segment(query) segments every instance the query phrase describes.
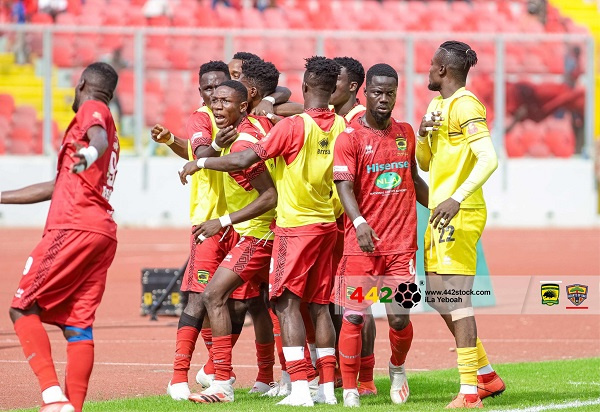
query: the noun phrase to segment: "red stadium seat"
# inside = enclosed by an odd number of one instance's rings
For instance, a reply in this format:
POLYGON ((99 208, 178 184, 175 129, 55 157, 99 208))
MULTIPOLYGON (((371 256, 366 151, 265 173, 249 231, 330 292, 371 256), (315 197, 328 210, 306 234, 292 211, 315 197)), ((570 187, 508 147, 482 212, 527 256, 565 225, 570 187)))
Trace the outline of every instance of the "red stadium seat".
POLYGON ((10 134, 11 132, 10 127, 10 123, 8 119, 0 116, 0 154, 4 154, 6 151, 6 147, 8 143, 10 134))
POLYGON ((30 22, 34 24, 53 24, 54 22, 52 18, 49 14, 41 13, 36 13, 31 17, 30 22))
POLYGON ((12 154, 33 154, 35 153, 33 133, 34 135, 33 129, 26 127, 13 127, 10 138, 10 148, 9 152, 12 154))
POLYGON ((515 158, 522 157, 526 154, 527 150, 523 143, 521 138, 516 128, 512 132, 507 134, 505 138, 505 147, 508 157, 515 158))
POLYGON ((15 104, 13 96, 8 94, 0 94, 0 122, 3 119, 10 120, 15 110, 15 104))
POLYGON ((14 127, 25 128, 30 128, 33 130, 35 127, 37 117, 37 113, 35 108, 31 106, 25 105, 17 106, 13 114, 12 123, 14 127))

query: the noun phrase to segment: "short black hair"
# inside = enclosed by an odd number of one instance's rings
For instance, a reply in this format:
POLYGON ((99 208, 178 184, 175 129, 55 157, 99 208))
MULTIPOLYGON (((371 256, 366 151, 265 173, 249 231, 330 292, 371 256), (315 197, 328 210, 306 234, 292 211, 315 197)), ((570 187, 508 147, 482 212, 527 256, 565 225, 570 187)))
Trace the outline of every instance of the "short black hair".
POLYGON ((476 65, 478 60, 476 52, 466 43, 457 41, 447 41, 438 46, 444 53, 440 54, 442 61, 446 67, 455 72, 460 79, 465 81, 470 68, 476 65))
POLYGON ((365 73, 363 65, 357 60, 351 57, 337 57, 332 59, 347 70, 348 76, 350 82, 355 82, 358 84, 358 88, 360 88, 364 82, 365 77, 365 73))
POLYGON ((223 82, 216 88, 224 87, 228 87, 234 90, 236 95, 239 97, 241 102, 249 100, 248 99, 248 92, 246 88, 241 82, 234 80, 227 80, 223 82))
POLYGON ((258 59, 251 59, 242 61, 242 72, 246 80, 259 90, 259 93, 263 96, 268 96, 275 92, 275 90, 278 84, 280 73, 273 63, 258 59))
POLYGON ((313 56, 304 60, 306 61, 305 68, 306 68, 305 81, 312 87, 319 88, 328 92, 334 92, 336 85, 338 76, 341 70, 341 66, 333 60, 322 56, 313 56))
POLYGON ((249 52, 245 52, 241 51, 235 53, 232 59, 235 59, 244 61, 253 59, 257 59, 261 60, 261 58, 257 55, 249 52))
POLYGON ((107 92, 111 95, 113 94, 118 82, 118 75, 113 67, 109 64, 102 62, 95 62, 86 67, 83 72, 81 77, 85 79, 89 86, 96 90, 107 92))
POLYGON ((398 75, 395 69, 391 66, 387 64, 383 63, 379 63, 374 65, 367 71, 366 78, 367 85, 371 83, 373 77, 378 76, 390 77, 395 79, 398 84, 398 75))
POLYGON ((200 79, 204 74, 211 72, 223 72, 226 76, 227 79, 231 79, 228 66, 222 61, 209 61, 209 62, 202 64, 199 71, 199 75, 200 79))

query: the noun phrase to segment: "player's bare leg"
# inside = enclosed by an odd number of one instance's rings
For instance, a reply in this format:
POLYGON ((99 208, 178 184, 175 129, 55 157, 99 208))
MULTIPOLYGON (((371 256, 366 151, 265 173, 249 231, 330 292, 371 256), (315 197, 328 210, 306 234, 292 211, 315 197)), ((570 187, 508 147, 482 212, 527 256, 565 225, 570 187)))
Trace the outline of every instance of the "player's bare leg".
POLYGON ((10 307, 9 314, 29 365, 38 379, 42 393, 42 397, 44 405, 51 405, 61 407, 65 412, 70 411, 76 411, 63 392, 60 386, 51 354, 51 348, 49 338, 42 324, 40 317, 41 310, 36 303, 31 308, 24 310, 10 307))
POLYGON ((338 404, 334 394, 334 380, 336 360, 335 357, 335 329, 330 314, 328 304, 324 304, 310 303, 309 305, 311 316, 314 322, 315 328, 315 338, 317 357, 316 365, 319 372, 319 389, 314 401, 318 403, 338 404))
POLYGON ((249 299, 247 303, 249 312, 252 318, 255 334, 255 340, 257 355, 257 361, 259 369, 255 383, 249 393, 267 393, 271 388, 271 384, 274 380, 273 375, 273 369, 275 361, 274 352, 274 343, 273 324, 264 298, 262 295, 255 298, 249 299))
POLYGON ((307 365, 304 356, 304 348, 306 339, 306 335, 302 316, 300 312, 300 306, 301 302, 300 298, 286 289, 275 301, 275 311, 279 320, 282 340, 287 372, 289 373, 292 384, 292 388, 291 393, 277 404, 295 406, 313 406, 307 379, 307 365))
POLYGON ((393 403, 397 404, 401 404, 407 401, 409 394, 409 388, 404 365, 408 353, 411 346, 413 335, 413 328, 408 314, 401 314, 395 313, 396 309, 390 304, 386 304, 386 308, 389 327, 389 337, 392 355, 391 354, 389 365, 389 374, 391 383, 390 394, 393 403))
MULTIPOLYGON (((212 349, 215 368, 215 378, 210 387, 201 393, 190 395, 190 400, 200 403, 230 402, 234 400, 233 388, 230 381, 232 369, 231 353, 233 345, 232 322, 228 301, 231 294, 237 287, 241 286, 244 282, 236 273, 223 267, 219 267, 207 285, 203 295, 203 301, 209 318, 211 322, 212 338, 213 342, 212 349)), ((242 309, 245 314, 245 306, 242 309)))
POLYGON ((179 320, 176 344, 176 351, 173 369, 173 375, 168 385, 167 390, 168 394, 175 400, 187 400, 190 394, 188 382, 188 372, 190 368, 191 360, 201 328, 202 323, 206 313, 206 309, 202 299, 202 293, 190 292, 188 296, 188 301, 179 320))
POLYGON ((376 337, 376 324, 370 308, 365 313, 365 323, 361 334, 362 342, 360 369, 358 379, 358 392, 360 396, 377 395, 377 390, 373 379, 375 361, 374 350, 374 345, 376 337))

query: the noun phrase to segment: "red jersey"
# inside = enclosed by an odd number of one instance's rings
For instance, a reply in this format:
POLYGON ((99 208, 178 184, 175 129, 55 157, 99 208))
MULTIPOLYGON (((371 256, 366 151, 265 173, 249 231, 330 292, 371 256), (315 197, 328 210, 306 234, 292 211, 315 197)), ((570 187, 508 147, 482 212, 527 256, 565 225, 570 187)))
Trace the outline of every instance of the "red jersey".
POLYGON ((335 144, 333 173, 335 181, 345 180, 354 182, 354 192, 361 214, 379 237, 381 241, 375 241, 375 252, 366 254, 359 247, 354 226, 349 218, 345 216, 345 234, 344 255, 387 255, 411 252, 417 249, 417 230, 416 197, 411 169, 415 161, 415 138, 411 126, 393 119, 391 125, 385 130, 370 129, 359 118, 339 136, 335 144))
POLYGON ((210 116, 205 112, 195 111, 190 116, 186 124, 186 129, 187 137, 191 143, 192 151, 194 154, 194 158, 196 158, 195 153, 196 149, 200 146, 210 146, 212 142, 213 125, 210 116))
MULTIPOLYGON (((254 190, 250 182, 252 180, 268 169, 267 168, 263 160, 242 171, 232 172, 228 173, 235 179, 237 183, 247 191, 254 190)), ((238 125, 237 129, 238 133, 245 133, 250 135, 259 140, 264 137, 261 131, 246 118, 238 125)), ((231 145, 230 153, 240 152, 252 147, 253 143, 246 140, 237 140, 231 145)))
POLYGON ((99 101, 89 100, 82 104, 66 131, 58 157, 57 174, 55 185, 45 230, 56 229, 72 229, 100 233, 110 237, 116 240, 116 224, 112 217, 113 209, 109 202, 117 172, 117 166, 120 150, 115 124, 107 105, 99 101), (71 166, 79 160, 70 156, 77 151, 76 145, 89 146, 89 139, 87 135, 88 128, 98 125, 107 131, 108 146, 105 152, 86 170, 79 174, 71 173, 71 166))

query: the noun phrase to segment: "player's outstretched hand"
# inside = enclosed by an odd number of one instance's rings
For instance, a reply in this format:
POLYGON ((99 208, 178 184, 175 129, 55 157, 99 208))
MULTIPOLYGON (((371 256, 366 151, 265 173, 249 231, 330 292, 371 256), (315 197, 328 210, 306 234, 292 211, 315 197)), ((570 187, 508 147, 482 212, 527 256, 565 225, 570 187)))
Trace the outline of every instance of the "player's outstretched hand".
POLYGON ((198 166, 196 161, 191 161, 187 163, 178 171, 178 173, 181 181, 183 185, 187 184, 188 183, 187 178, 187 176, 190 176, 194 174, 200 170, 198 166))
POLYGON ((198 244, 211 237, 218 233, 222 228, 221 224, 219 219, 212 219, 194 227, 192 232, 196 243, 198 244))
POLYGON ((274 105, 268 100, 261 100, 261 102, 255 107, 253 109, 251 113, 263 116, 267 116, 266 115, 266 113, 270 113, 273 114, 274 112, 274 105), (261 114, 264 112, 265 114, 261 114))
POLYGON ((156 124, 151 130, 151 138, 157 143, 166 143, 171 138, 171 134, 170 130, 163 126, 159 124, 156 124))
POLYGON ((449 198, 443 202, 438 205, 435 209, 430 219, 430 223, 433 224, 433 228, 437 229, 439 224, 440 229, 444 228, 449 225, 452 218, 457 214, 460 209, 460 203, 453 199, 449 198))
POLYGON ((237 139, 238 133, 234 126, 227 126, 219 131, 215 137, 215 141, 218 146, 222 148, 229 147, 237 139))
POLYGON ((441 116, 442 112, 440 110, 435 112, 427 113, 422 119, 419 129, 419 135, 425 138, 430 131, 437 131, 441 125, 440 122, 444 120, 441 116))
POLYGON ((75 159, 76 161, 71 167, 70 171, 73 173, 78 174, 86 170, 90 165, 88 162, 88 160, 82 151, 86 147, 78 143, 74 143, 76 152, 71 154, 71 157, 75 159))
POLYGON ((375 250, 374 240, 380 240, 379 238, 372 228, 366 223, 361 223, 356 229, 357 240, 362 251, 370 253, 375 250))

